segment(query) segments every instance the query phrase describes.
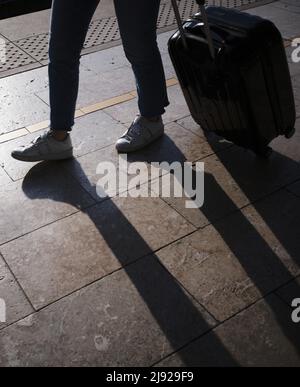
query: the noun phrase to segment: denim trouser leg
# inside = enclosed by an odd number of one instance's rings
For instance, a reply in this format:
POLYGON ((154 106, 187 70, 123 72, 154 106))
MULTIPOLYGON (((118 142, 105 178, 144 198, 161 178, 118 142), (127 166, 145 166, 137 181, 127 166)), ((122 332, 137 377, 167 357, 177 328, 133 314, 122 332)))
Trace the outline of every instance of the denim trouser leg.
POLYGON ((165 107, 169 105, 164 71, 160 53, 157 44, 157 21, 159 13, 160 0, 114 0, 115 7, 124 48, 125 53, 127 58, 131 64, 135 75, 139 100, 139 109, 141 114, 146 117, 151 117, 165 113, 165 107))
MULTIPOLYGON (((100 0, 54 0, 52 7, 51 27, 49 53, 49 85, 50 89, 51 125, 52 130, 70 130, 74 124, 74 120, 79 83, 79 68, 81 51, 83 46, 90 22, 100 0)), ((126 56, 132 65, 136 77, 139 100, 140 113, 145 116, 154 116, 164 113, 164 107, 169 105, 165 83, 165 77, 161 59, 156 40, 156 24, 158 15, 160 0, 114 0, 126 56)))
POLYGON ((54 0, 52 6, 49 54, 49 77, 50 99, 51 115, 50 120, 52 130, 63 130, 70 129, 74 124, 74 120, 79 84, 79 69, 81 52, 91 19, 98 5, 100 0, 54 0))

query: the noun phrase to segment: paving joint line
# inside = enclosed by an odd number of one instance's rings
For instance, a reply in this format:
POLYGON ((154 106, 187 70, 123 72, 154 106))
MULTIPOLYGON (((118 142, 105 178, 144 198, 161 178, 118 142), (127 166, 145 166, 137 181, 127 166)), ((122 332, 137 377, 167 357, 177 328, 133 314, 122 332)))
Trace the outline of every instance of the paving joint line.
MULTIPOLYGON (((75 118, 79 118, 84 117, 97 112, 102 111, 110 107, 111 107, 128 102, 136 98, 137 94, 136 91, 133 90, 126 93, 121 94, 117 96, 112 97, 99 102, 95 103, 76 109, 75 118)), ((45 120, 34 124, 30 124, 23 127, 18 128, 10 132, 1 134, 0 137, 0 144, 9 142, 18 138, 26 136, 28 134, 36 132, 40 130, 46 129, 50 124, 49 120, 45 120)), ((178 85, 178 80, 174 77, 167 79, 166 84, 168 88, 178 85)), ((47 103, 34 93, 42 102, 49 106, 47 103)), ((116 121, 118 121, 113 117, 109 113, 105 112, 107 114, 116 121)))
POLYGON ((272 295, 276 296, 279 300, 285 304, 286 306, 291 307, 288 303, 283 300, 277 293, 278 290, 287 285, 300 278, 300 276, 296 276, 284 284, 281 285, 277 288, 276 289, 269 292, 259 298, 258 299, 236 313, 226 319, 222 321, 220 321, 216 319, 219 323, 214 327, 210 330, 204 333, 195 339, 192 340, 188 343, 184 345, 181 349, 175 351, 152 365, 152 367, 158 364, 164 360, 177 353, 191 344, 192 344, 196 341, 213 332, 218 328, 224 324, 228 322, 239 315, 239 314, 243 313, 260 302, 266 299, 272 295))
POLYGON ((216 325, 220 322, 209 309, 198 300, 186 287, 176 276, 172 274, 159 258, 155 255, 155 258, 157 261, 162 267, 179 286, 182 287, 189 296, 214 320, 215 325, 216 325))
POLYGON ((288 306, 292 309, 293 309, 291 305, 279 294, 279 291, 283 288, 290 285, 291 284, 295 281, 299 279, 300 279, 300 275, 297 275, 297 276, 289 280, 289 281, 282 285, 274 291, 274 294, 278 295, 276 296, 278 297, 288 306))
POLYGON ((36 311, 36 310, 33 305, 29 297, 25 291, 23 287, 20 283, 18 279, 12 270, 5 257, 0 250, 0 257, 3 261, 13 278, 23 294, 26 300, 29 304, 32 309, 33 312, 36 311))

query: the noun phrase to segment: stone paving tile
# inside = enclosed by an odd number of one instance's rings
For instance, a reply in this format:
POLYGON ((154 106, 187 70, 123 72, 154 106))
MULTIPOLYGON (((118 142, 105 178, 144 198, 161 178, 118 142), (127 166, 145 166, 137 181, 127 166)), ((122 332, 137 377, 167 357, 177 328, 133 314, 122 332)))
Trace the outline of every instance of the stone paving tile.
MULTIPOLYGON (((164 122, 167 123, 173 122, 190 114, 179 85, 176 85, 168 88, 168 92, 170 104, 166 109, 166 113, 164 116, 164 122)), ((126 124, 130 123, 138 112, 137 100, 135 99, 128 102, 105 109, 104 111, 111 115, 115 119, 120 122, 126 124)))
POLYGON ((82 56, 81 61, 81 65, 87 69, 88 69, 99 75, 105 72, 111 71, 125 66, 129 66, 129 63, 124 53, 123 47, 121 45, 109 49, 100 51, 87 55, 82 56))
MULTIPOLYGON (((300 115, 300 75, 298 75, 292 78, 294 90, 295 102, 296 108, 296 113, 298 118, 300 115)), ((298 63, 299 68, 300 67, 300 63, 298 63)))
POLYGON ((9 177, 5 172, 1 166, 0 167, 0 188, 3 185, 8 183, 12 181, 10 179, 9 177))
MULTIPOLYGON (((128 182, 131 182, 133 177, 139 175, 139 182, 142 184, 159 177, 161 175, 169 171, 163 168, 151 167, 150 163, 157 162, 155 163, 167 162, 171 163, 176 162, 182 163, 186 161, 194 161, 205 157, 213 152, 208 144, 201 138, 183 128, 176 123, 166 124, 166 136, 153 144, 149 148, 126 157, 123 154, 122 158, 127 160, 129 167, 121 168, 128 176, 128 182), (138 173, 135 169, 130 169, 130 164, 134 162, 145 162, 147 167, 138 173), (154 174, 154 169, 159 172, 154 174)), ((99 163, 108 162, 112 162, 118 169, 120 164, 118 155, 113 144, 113 146, 85 155, 77 160, 73 160, 65 164, 66 168, 70 172, 77 178, 87 191, 91 193, 96 200, 100 200, 96 191, 96 187, 101 175, 96 173, 99 163)), ((125 184, 120 191, 127 191, 127 184, 125 184)))
POLYGON ((0 298, 5 301, 6 307, 6 323, 0 323, 0 330, 9 324, 11 324, 19 320, 32 313, 33 309, 19 286, 13 277, 7 266, 0 255, 0 298))
POLYGON ((0 111, 2 118, 0 126, 0 134, 12 131, 24 126, 45 120, 49 115, 49 107, 33 94, 48 88, 47 70, 45 69, 37 69, 13 76, 0 79, 0 111))
MULTIPOLYGON (((175 176, 169 174, 160 178, 160 185, 152 189, 170 205, 196 227, 201 228, 220 219, 242 207, 249 204, 249 200, 239 187, 230 174, 224 167, 216 155, 203 159, 205 172, 204 179, 204 205, 200 208, 187 208, 187 201, 190 201, 189 186, 185 190, 187 193, 180 196, 174 193, 173 188, 169 196, 169 186, 174 187, 176 183, 180 192, 185 186, 182 182, 182 170, 180 170, 179 179, 175 180, 175 176)), ((196 182, 196 176, 199 185, 201 176, 197 176, 197 172, 193 172, 193 178, 196 182)), ((198 197, 201 194, 199 190, 198 197)))
POLYGON ((94 20, 98 20, 104 18, 115 16, 115 12, 114 3, 110 0, 101 0, 98 7, 97 8, 93 17, 94 20))
MULTIPOLYGON (((0 32, 4 35, 11 40, 17 40, 39 34, 44 33, 48 33, 50 24, 51 9, 25 15, 23 15, 8 19, 0 20, 0 32)), ((115 15, 113 3, 111 0, 101 0, 101 3, 97 9, 92 20, 96 20, 109 17, 115 15)))
POLYGON ((174 68, 169 55, 168 53, 166 54, 162 54, 162 59, 165 73, 166 79, 170 79, 176 77, 175 69, 174 68))
POLYGON ((198 136, 185 129, 176 123, 173 122, 166 125, 165 130, 166 135, 161 140, 156 142, 146 149, 130 156, 130 160, 135 161, 162 162, 166 161, 170 163, 173 162, 179 162, 181 163, 187 161, 192 162, 203 158, 215 152, 208 143, 198 136))
POLYGON ((294 13, 300 13, 300 9, 299 2, 298 0, 280 0, 272 3, 272 6, 294 13))
POLYGON ((65 173, 60 164, 50 164, 42 163, 31 170, 24 180, 4 185, 0 187, 0 202, 3 203, 0 210, 0 244, 1 244, 25 234, 54 221, 74 213, 80 209, 95 203, 85 190, 84 191, 73 177, 65 173))
POLYGON ((292 302, 296 299, 300 299, 300 277, 293 281, 277 290, 277 295, 290 306, 292 306, 292 302))
POLYGON ((48 32, 49 30, 50 10, 46 10, 35 13, 33 18, 33 14, 22 15, 11 19, 12 18, 5 19, 0 21, 0 32, 4 35, 10 40, 13 41, 36 35, 48 32))
POLYGON ((279 137, 272 142, 271 145, 273 149, 274 150, 280 154, 285 158, 291 162, 294 161, 294 162, 299 164, 300 160, 300 155, 299 151, 300 147, 300 120, 299 117, 296 123, 296 133, 293 137, 292 139, 287 139, 283 136, 279 137))
POLYGON ((191 131, 202 138, 209 141, 209 143, 214 144, 214 148, 215 150, 224 149, 229 147, 233 144, 220 137, 216 135, 212 132, 204 132, 199 125, 195 122, 191 115, 188 116, 178 120, 177 123, 185 128, 191 131))
POLYGON ((146 366, 150 366, 181 346, 202 334, 214 326, 214 322, 200 306, 194 302, 153 257, 147 257, 125 269, 118 272, 54 304, 24 320, 5 329, 0 335, 1 349, 0 366, 146 366))
POLYGON ((243 366, 252 367, 256 366, 261 367, 300 367, 300 355, 299 351, 300 345, 300 325, 292 324, 290 309, 285 305, 276 296, 271 296, 266 299, 256 304, 250 308, 239 314, 200 339, 158 364, 165 367, 183 366, 188 363, 191 366, 243 366), (182 357, 186 360, 184 363, 182 357))
MULTIPOLYGON (((96 201, 101 201, 108 196, 111 197, 117 196, 113 193, 109 194, 109 192, 103 197, 99 197, 97 190, 97 186, 103 174, 97 173, 99 164, 102 163, 112 163, 116 168, 116 173, 121 173, 119 167, 120 166, 118 153, 117 153, 114 145, 113 145, 85 155, 77 159, 69 160, 64 163, 64 168, 76 178, 84 188, 87 191, 91 194, 96 201)), ((126 156, 122 155, 122 160, 126 156)), ((124 190, 127 191, 127 185, 124 190)), ((120 192, 124 191, 120 188, 120 192)), ((111 177, 114 179, 114 176, 111 177)))
POLYGON ((23 96, 27 96, 45 90, 48 86, 48 72, 47 68, 43 67, 31 71, 18 74, 13 76, 0 79, 0 94, 1 104, 7 104, 6 98, 8 94, 12 97, 23 96))
MULTIPOLYGON (((232 212, 262 197, 271 193, 300 178, 300 173, 299 164, 288 158, 278 153, 274 152, 270 160, 266 162, 259 159, 251 152, 247 152, 240 148, 236 147, 230 147, 230 148, 202 160, 205 168, 204 204, 201 209, 186 209, 186 197, 177 198, 173 193, 169 198, 163 198, 188 220, 197 227, 203 227, 208 224, 222 218, 232 212)), ((217 145, 212 145, 213 150, 218 150, 218 142, 217 145)), ((165 187, 169 180, 162 185, 165 187)))
POLYGON ((15 148, 22 145, 29 143, 42 132, 38 132, 24 136, 8 142, 0 144, 0 163, 1 165, 13 180, 17 180, 23 178, 30 170, 33 166, 38 163, 26 163, 15 160, 11 157, 11 151, 15 148))
POLYGON ((278 8, 271 5, 264 5, 266 6, 257 7, 246 11, 251 14, 260 16, 268 19, 273 21, 282 34, 284 38, 289 38, 294 36, 300 33, 300 13, 289 12, 283 9, 278 8))
POLYGON ((79 108, 123 94, 127 93, 129 91, 135 90, 136 86, 132 70, 127 66, 110 71, 100 73, 102 74, 97 74, 89 79, 86 77, 81 79, 79 94, 79 97, 77 103, 77 107, 79 108))
POLYGON ((125 132, 127 128, 117 122, 108 115, 102 111, 97 111, 97 112, 78 118, 72 132, 72 138, 75 156, 80 156, 115 143, 116 140, 125 132))
POLYGON ((286 192, 282 191, 260 202, 255 207, 249 206, 241 212, 237 213, 199 231, 165 248, 158 253, 158 257, 167 268, 190 293, 216 317, 219 321, 223 321, 252 303, 262 296, 266 294, 300 274, 298 250, 299 230, 299 199, 286 192))
POLYGON ((287 190, 291 192, 300 197, 300 181, 299 181, 295 183, 286 187, 287 190))
MULTIPOLYGON (((135 90, 135 83, 132 70, 128 66, 124 66, 121 68, 117 68, 111 71, 108 71, 97 74, 93 71, 81 66, 81 72, 79 93, 77 103, 77 108, 81 108, 125 93, 129 91, 135 90)), ((36 94, 46 103, 49 104, 49 95, 48 91, 36 94)))
POLYGON ((161 34, 159 34, 158 40, 158 44, 160 51, 163 54, 161 55, 168 54, 168 42, 170 38, 176 31, 177 30, 171 30, 173 31, 168 31, 161 34))
POLYGON ((0 250, 35 306, 39 308, 110 273, 133 260, 150 253, 196 230, 178 214, 158 198, 117 198, 105 202, 84 212, 73 215, 2 246, 0 250))
MULTIPOLYGON (((231 178, 250 200, 251 202, 271 193, 280 188, 298 179, 299 177, 299 164, 279 153, 275 151, 269 160, 265 161, 260 159, 252 152, 234 146, 222 152, 219 152, 217 156, 221 165, 224 169, 224 173, 231 175, 231 178)), ((233 185, 228 175, 228 185, 233 185)), ((214 169, 212 169, 212 173, 214 173, 214 169)))
POLYGON ((42 101, 37 97, 33 95, 27 95, 25 99, 23 95, 10 95, 9 90, 4 97, 4 102, 1 103, 0 108, 1 121, 0 128, 0 134, 7 133, 13 130, 21 128, 25 126, 40 122, 48 119, 49 115, 49 107, 42 101))

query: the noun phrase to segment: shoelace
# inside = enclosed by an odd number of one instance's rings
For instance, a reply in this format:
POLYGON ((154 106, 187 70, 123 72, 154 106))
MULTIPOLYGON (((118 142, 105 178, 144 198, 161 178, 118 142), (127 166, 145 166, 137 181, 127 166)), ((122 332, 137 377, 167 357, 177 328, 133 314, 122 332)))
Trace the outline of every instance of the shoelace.
POLYGON ((49 136, 49 132, 46 132, 42 134, 36 138, 31 142, 33 145, 37 145, 43 140, 47 137, 49 136))
POLYGON ((137 123, 133 123, 126 133, 126 137, 131 140, 135 137, 133 136, 136 135, 140 136, 142 131, 142 129, 141 125, 137 123))

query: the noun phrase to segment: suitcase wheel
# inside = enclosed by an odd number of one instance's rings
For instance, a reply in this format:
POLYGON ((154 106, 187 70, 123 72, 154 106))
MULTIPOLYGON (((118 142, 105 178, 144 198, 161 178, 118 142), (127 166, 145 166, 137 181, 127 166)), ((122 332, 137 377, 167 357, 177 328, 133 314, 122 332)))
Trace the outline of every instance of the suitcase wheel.
POLYGON ((285 134, 285 137, 288 139, 292 138, 294 135, 296 131, 294 127, 293 129, 292 129, 288 132, 285 134))
POLYGON ((273 149, 271 147, 267 146, 255 150, 255 154, 260 158, 265 159, 269 159, 273 152, 273 149))

